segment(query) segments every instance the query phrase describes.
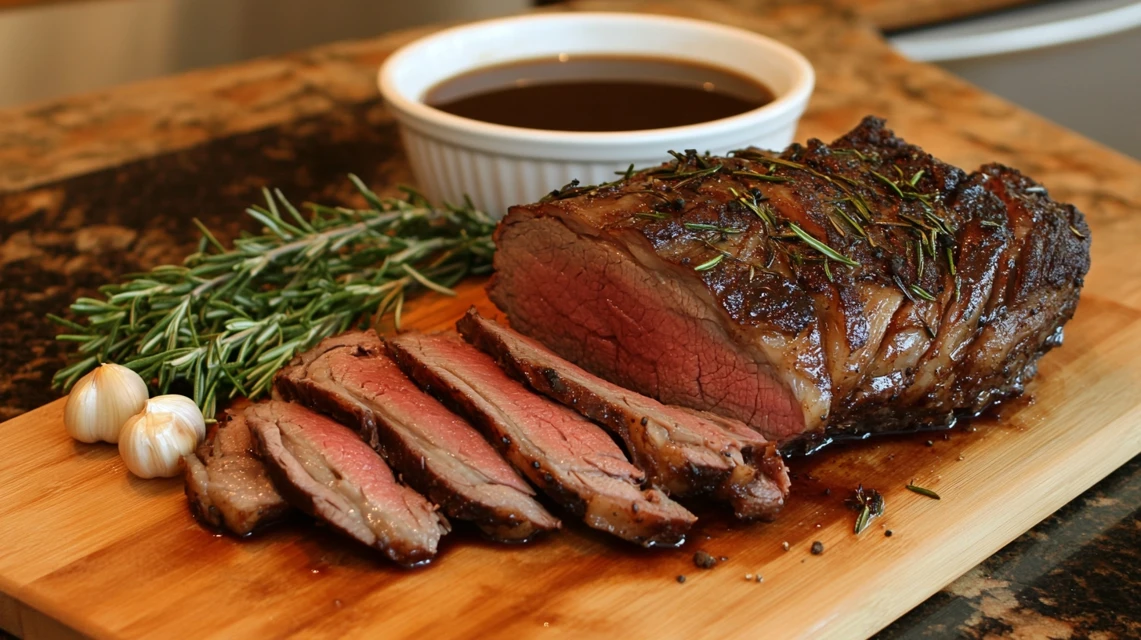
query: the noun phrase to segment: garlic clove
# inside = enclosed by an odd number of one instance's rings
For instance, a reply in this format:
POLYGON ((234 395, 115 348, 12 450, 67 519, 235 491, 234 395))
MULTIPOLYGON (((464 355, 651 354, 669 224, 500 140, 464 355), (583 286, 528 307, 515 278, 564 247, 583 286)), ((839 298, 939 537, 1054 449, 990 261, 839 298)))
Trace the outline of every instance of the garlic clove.
POLYGON ((196 436, 196 444, 204 439, 206 434, 205 418, 197 405, 192 399, 185 396, 174 394, 169 394, 154 397, 150 399, 143 410, 148 413, 171 413, 179 425, 194 432, 196 436))
POLYGON ((140 478, 173 477, 179 473, 182 456, 191 453, 199 442, 198 434, 175 413, 145 411, 130 418, 123 426, 118 444, 121 457, 130 471, 140 478))
POLYGON ((101 365, 77 381, 69 394, 64 410, 64 423, 68 434, 77 440, 88 443, 103 441, 113 443, 118 441, 120 429, 126 420, 143 409, 149 395, 146 384, 136 372, 124 366, 109 363, 101 365))

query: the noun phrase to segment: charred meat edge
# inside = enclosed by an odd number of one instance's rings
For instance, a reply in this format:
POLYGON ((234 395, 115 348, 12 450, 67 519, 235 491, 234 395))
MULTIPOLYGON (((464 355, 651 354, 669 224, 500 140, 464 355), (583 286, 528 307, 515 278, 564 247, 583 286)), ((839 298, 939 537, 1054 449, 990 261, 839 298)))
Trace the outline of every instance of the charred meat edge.
POLYGON ((275 489, 262 463, 253 450, 254 441, 248 425, 241 413, 227 411, 196 451, 183 457, 185 488, 190 510, 195 517, 213 528, 225 530, 242 537, 284 519, 292 512, 292 508, 275 489), (238 450, 230 450, 235 444, 238 450), (245 433, 234 433, 238 429, 245 433))

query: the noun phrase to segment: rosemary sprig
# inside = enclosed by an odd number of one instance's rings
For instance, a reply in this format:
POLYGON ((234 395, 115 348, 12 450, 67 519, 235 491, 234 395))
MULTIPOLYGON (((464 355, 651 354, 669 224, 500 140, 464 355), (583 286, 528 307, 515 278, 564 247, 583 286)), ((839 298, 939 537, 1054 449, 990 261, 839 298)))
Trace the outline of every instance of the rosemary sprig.
POLYGON ((667 177, 671 179, 681 179, 672 185, 673 189, 679 190, 685 185, 691 182, 696 181, 719 172, 724 166, 720 164, 715 165, 688 172, 678 172, 667 177))
POLYGON ((761 219, 774 227, 777 225, 775 217, 772 212, 763 202, 758 202, 757 197, 755 193, 750 193, 748 198, 746 195, 741 194, 731 187, 730 192, 738 201, 761 219))
POLYGON ((889 178, 873 170, 871 174, 889 186, 901 199, 906 197, 900 186, 889 178))
POLYGON ((779 183, 793 182, 791 178, 783 176, 777 176, 766 174, 761 174, 753 171, 741 170, 732 171, 732 175, 740 176, 766 182, 779 183))
POLYGON ((253 398, 268 390, 274 374, 294 357, 322 339, 355 326, 365 327, 393 311, 397 327, 406 294, 422 288, 453 295, 450 287, 468 274, 488 272, 494 247, 490 235, 495 223, 470 205, 434 210, 416 193, 407 201, 380 198, 355 176, 349 176, 370 207, 363 210, 312 205, 310 216, 304 216, 278 191, 265 193, 267 205, 246 210, 266 229, 261 235, 243 235, 228 249, 197 220, 202 236, 197 250, 180 265, 164 265, 100 288, 101 298, 80 298, 70 307, 77 320, 48 316, 66 329, 57 339, 78 345, 71 364, 54 375, 53 386, 67 391, 78 378, 101 362, 114 362, 135 369, 160 394, 178 385, 187 389, 209 419, 222 399, 241 394, 253 398))
POLYGON ((911 292, 916 296, 928 301, 935 301, 936 297, 918 284, 912 284, 910 287, 911 292))
POLYGON ((822 254, 826 257, 846 265, 855 267, 861 264, 838 252, 822 242, 794 223, 789 223, 789 228, 803 241, 811 247, 822 254))
POLYGON ((849 507, 859 512, 853 530, 855 535, 859 535, 864 531, 874 518, 881 516, 885 509, 885 501, 881 493, 874 489, 865 489, 861 483, 846 501, 849 507))
POLYGON ((726 255, 720 252, 717 256, 701 264, 694 267, 694 271, 700 272, 709 270, 720 264, 726 255))
POLYGON ((743 233, 743 229, 728 227, 724 227, 714 224, 685 222, 687 223, 683 223, 683 227, 689 230, 700 231, 716 231, 725 234, 736 234, 743 233))

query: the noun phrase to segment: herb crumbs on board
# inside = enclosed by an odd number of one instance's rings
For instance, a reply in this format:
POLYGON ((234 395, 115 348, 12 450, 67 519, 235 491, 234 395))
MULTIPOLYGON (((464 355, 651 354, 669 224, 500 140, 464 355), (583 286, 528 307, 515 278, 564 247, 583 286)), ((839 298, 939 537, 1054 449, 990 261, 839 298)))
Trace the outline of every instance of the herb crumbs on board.
POLYGON ((909 483, 906 487, 908 490, 935 500, 941 500, 940 495, 934 491, 914 484, 915 483, 909 483))
POLYGON ((873 519, 882 515, 885 508, 885 502, 881 493, 874 489, 865 489, 861 483, 846 502, 847 506, 859 512, 854 527, 854 532, 857 536, 866 529, 873 519))

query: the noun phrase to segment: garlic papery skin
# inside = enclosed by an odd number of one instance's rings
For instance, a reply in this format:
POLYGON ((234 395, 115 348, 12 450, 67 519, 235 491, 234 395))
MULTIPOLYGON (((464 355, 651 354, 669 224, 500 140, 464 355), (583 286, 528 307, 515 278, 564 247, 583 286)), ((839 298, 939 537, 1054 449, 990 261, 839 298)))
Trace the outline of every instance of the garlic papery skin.
POLYGON ((196 444, 204 439, 206 434, 206 428, 204 416, 195 402, 191 399, 185 396, 174 394, 155 396, 148 401, 143 411, 150 413, 171 413, 181 426, 191 429, 196 435, 196 444))
POLYGON ((179 473, 182 456, 191 453, 197 446, 199 439, 197 432, 174 413, 145 411, 130 418, 123 426, 118 444, 120 455, 129 470, 139 478, 173 477, 179 473))
POLYGON ((87 443, 102 442, 117 443, 121 427, 129 418, 143 409, 149 395, 146 384, 136 372, 124 366, 109 363, 101 365, 77 381, 69 394, 64 410, 64 422, 67 433, 76 440, 87 443))

